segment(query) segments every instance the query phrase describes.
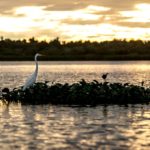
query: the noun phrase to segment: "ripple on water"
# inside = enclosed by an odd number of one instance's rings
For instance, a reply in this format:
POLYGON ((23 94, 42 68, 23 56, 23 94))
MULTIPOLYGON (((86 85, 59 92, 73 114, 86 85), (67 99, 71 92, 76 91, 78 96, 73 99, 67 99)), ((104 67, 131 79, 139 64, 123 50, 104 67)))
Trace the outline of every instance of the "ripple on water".
MULTIPOLYGON (((112 82, 121 82, 125 83, 128 82, 134 84, 141 85, 141 81, 145 81, 144 84, 145 86, 149 86, 150 81, 149 80, 150 76, 149 71, 150 73, 150 61, 92 61, 94 62, 88 61, 71 61, 63 62, 65 61, 54 62, 48 61, 50 62, 39 62, 39 66, 38 81, 44 81, 46 80, 52 82, 59 82, 63 83, 67 82, 72 83, 76 82, 84 78, 87 81, 97 80, 102 82, 103 81, 101 77, 103 73, 109 72, 108 76, 107 81, 112 82)), ((0 62, 0 68, 1 72, 0 77, 0 83, 1 87, 8 87, 12 88, 16 87, 21 86, 25 83, 26 78, 34 71, 34 62, 0 62)))
POLYGON ((150 115, 149 111, 150 107, 149 105, 138 105, 125 107, 117 106, 112 106, 82 107, 74 107, 52 106, 48 105, 38 106, 27 106, 15 105, 13 104, 9 106, 0 105, 0 149, 66 149, 130 149, 148 149, 150 145, 150 115))

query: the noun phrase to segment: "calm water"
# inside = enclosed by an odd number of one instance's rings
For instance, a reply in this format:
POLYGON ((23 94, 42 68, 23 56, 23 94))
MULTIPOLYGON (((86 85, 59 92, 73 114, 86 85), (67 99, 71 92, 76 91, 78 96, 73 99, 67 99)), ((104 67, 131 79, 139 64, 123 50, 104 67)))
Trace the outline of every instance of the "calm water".
MULTIPOLYGON (((131 149, 150 150, 150 105, 134 105, 136 106, 129 105, 128 107, 122 106, 116 106, 79 107, 70 107, 46 105, 38 106, 24 106, 12 104, 8 106, 0 104, 0 150, 19 149, 19 150, 34 149, 44 150, 53 149, 99 149, 106 150, 104 149, 124 150, 131 149)), ((70 83, 78 81, 83 78, 89 81, 95 79, 102 81, 101 77, 102 73, 109 72, 108 81, 113 82, 127 82, 140 85, 140 81, 145 80, 145 86, 149 86, 150 70, 150 62, 40 62, 38 81, 44 81, 46 80, 55 82, 70 83)), ((0 62, 0 83, 1 87, 7 87, 14 88, 23 85, 26 78, 34 69, 34 62, 0 62)))

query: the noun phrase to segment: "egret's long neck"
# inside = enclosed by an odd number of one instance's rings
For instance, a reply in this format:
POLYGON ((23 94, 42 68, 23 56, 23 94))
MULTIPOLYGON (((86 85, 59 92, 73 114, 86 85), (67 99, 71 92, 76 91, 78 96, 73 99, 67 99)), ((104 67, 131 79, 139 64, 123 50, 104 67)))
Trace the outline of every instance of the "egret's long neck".
POLYGON ((39 72, 38 71, 38 66, 37 55, 35 58, 36 67, 35 69, 35 73, 39 72))

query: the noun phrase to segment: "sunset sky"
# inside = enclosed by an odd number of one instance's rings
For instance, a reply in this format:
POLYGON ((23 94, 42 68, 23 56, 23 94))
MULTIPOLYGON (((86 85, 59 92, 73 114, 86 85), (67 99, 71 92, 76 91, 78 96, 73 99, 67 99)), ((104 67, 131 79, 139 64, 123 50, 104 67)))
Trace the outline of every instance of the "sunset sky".
POLYGON ((120 39, 135 39, 150 40, 150 0, 127 0, 123 1, 117 0, 69 0, 71 1, 63 0, 33 0, 29 1, 25 0, 0 0, 0 36, 4 36, 5 38, 18 39, 29 38, 34 37, 40 40, 50 40, 56 37, 60 37, 60 39, 68 41, 73 40, 88 40, 95 41, 111 40, 115 38, 120 39))

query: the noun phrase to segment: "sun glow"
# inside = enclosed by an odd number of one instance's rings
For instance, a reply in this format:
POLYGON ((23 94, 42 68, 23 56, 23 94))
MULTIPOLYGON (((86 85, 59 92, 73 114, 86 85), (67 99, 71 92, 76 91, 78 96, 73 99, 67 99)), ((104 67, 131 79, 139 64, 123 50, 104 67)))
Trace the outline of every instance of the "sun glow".
POLYGON ((104 10, 104 8, 91 6, 84 9, 72 11, 46 11, 44 6, 38 7, 40 6, 24 6, 26 7, 21 7, 13 9, 13 13, 15 16, 15 17, 11 16, 0 16, 0 21, 4 23, 2 24, 0 24, 0 29, 1 31, 10 32, 26 32, 32 30, 33 28, 46 29, 58 29, 58 26, 60 29, 61 21, 63 21, 65 19, 71 19, 69 18, 76 20, 80 19, 85 20, 95 20, 99 19, 99 16, 97 15, 92 14, 87 11, 91 10, 94 11, 96 8, 96 12, 97 11, 101 9, 104 10), (18 16, 17 18, 16 16, 17 14, 18 16))
POLYGON ((150 12, 150 4, 137 4, 136 6, 135 4, 135 9, 137 10, 129 11, 124 11, 120 12, 121 14, 122 15, 127 17, 131 17, 131 18, 126 20, 126 21, 135 22, 143 22, 147 23, 145 22, 150 22, 150 14, 149 16, 150 12))
POLYGON ((21 18, 5 17, 0 17, 0 22, 1 22, 0 26, 0 30, 4 32, 24 32, 29 30, 29 27, 31 27, 35 25, 34 22, 26 18, 21 18))
MULTIPOLYGON (((49 6, 30 6, 16 7, 8 11, 7 14, 0 14, 0 34, 5 34, 11 37, 15 34, 19 39, 23 35, 27 37, 34 36, 38 39, 45 39, 49 40, 50 38, 54 38, 58 36, 64 40, 92 40, 90 41, 97 40, 110 40, 114 38, 135 38, 133 39, 143 38, 144 40, 150 38, 150 28, 144 28, 124 26, 119 25, 115 22, 112 21, 115 15, 111 14, 106 15, 108 10, 109 14, 111 12, 111 8, 102 6, 94 5, 89 5, 80 9, 72 10, 51 10, 49 6), (49 9, 46 8, 49 7, 49 9)), ((120 11, 119 13, 120 17, 126 17, 121 22, 130 23, 136 22, 141 23, 150 23, 150 4, 142 4, 144 3, 135 5, 135 9, 130 11, 120 11)))
POLYGON ((91 13, 94 12, 107 11, 111 9, 107 7, 97 6, 93 5, 89 5, 89 6, 82 10, 88 10, 86 11, 91 13))

